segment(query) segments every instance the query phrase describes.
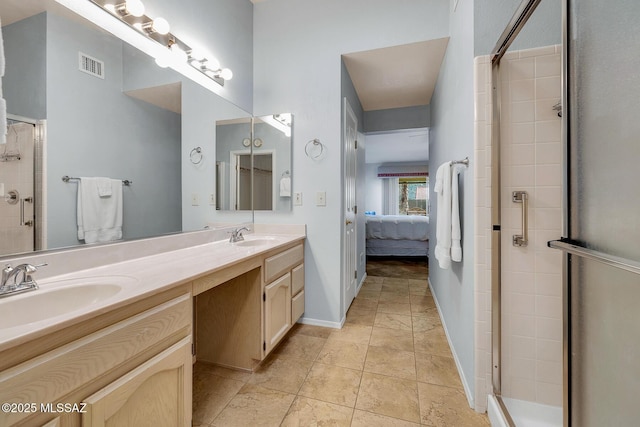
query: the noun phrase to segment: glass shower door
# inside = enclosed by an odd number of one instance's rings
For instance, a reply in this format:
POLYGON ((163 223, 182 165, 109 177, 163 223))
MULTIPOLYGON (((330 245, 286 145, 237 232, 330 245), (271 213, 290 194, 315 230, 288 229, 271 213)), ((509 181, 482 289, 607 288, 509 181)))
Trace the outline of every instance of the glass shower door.
POLYGON ((637 401, 640 384, 640 317, 637 312, 640 301, 640 176, 640 119, 640 27, 636 19, 640 14, 640 2, 633 0, 606 2, 595 0, 570 0, 568 28, 570 54, 569 59, 569 92, 571 103, 569 130, 569 222, 568 239, 563 247, 568 253, 569 271, 570 317, 569 342, 570 404, 569 426, 636 426, 640 417, 640 406, 637 401))

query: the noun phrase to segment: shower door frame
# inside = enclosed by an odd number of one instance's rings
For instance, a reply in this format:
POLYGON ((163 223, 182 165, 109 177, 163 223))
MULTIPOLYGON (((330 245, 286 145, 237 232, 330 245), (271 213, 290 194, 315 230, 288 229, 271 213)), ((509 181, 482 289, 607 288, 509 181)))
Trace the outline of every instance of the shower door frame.
MULTIPOLYGON (((498 40, 490 55, 491 73, 492 122, 491 129, 491 223, 492 227, 491 240, 491 342, 492 362, 492 383, 493 393, 502 412, 510 426, 517 427, 511 417, 502 398, 501 369, 502 300, 501 267, 501 217, 500 128, 501 124, 500 61, 542 0, 523 0, 498 40)), ((561 83, 561 105, 563 106, 561 130, 562 134, 561 140, 564 158, 562 174, 563 201, 562 218, 562 236, 568 235, 568 183, 568 119, 569 108, 567 92, 568 60, 567 9, 569 0, 564 0, 562 4, 562 41, 563 45, 561 83)), ((569 374, 570 370, 569 337, 569 312, 566 304, 563 304, 563 423, 565 427, 569 427, 569 374)), ((567 301, 569 289, 566 272, 568 267, 568 257, 565 253, 563 257, 563 278, 562 293, 563 301, 567 301)))
POLYGON ((47 248, 46 203, 46 193, 47 189, 46 182, 46 175, 47 175, 45 158, 46 156, 46 120, 40 120, 13 114, 7 113, 6 116, 8 120, 30 124, 34 126, 34 163, 33 167, 34 183, 34 226, 34 251, 42 250, 47 248))

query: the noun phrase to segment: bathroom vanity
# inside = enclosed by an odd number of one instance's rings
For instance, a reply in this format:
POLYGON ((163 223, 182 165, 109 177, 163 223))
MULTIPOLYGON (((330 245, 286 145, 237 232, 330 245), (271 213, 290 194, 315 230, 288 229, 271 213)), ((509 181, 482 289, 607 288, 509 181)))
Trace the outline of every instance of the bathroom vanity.
POLYGON ((43 279, 37 292, 0 299, 0 319, 9 322, 9 327, 0 329, 0 403, 4 404, 0 413, 0 425, 73 426, 135 425, 164 426, 191 425, 192 364, 196 359, 237 369, 254 370, 275 347, 304 312, 304 229, 302 225, 302 231, 289 234, 250 234, 244 242, 217 241, 43 279), (13 323, 3 310, 13 306, 21 307, 31 303, 42 308, 32 322, 22 323, 18 312, 12 312, 18 319, 13 323), (58 313, 47 310, 42 298, 54 306, 76 298, 83 306, 58 313))

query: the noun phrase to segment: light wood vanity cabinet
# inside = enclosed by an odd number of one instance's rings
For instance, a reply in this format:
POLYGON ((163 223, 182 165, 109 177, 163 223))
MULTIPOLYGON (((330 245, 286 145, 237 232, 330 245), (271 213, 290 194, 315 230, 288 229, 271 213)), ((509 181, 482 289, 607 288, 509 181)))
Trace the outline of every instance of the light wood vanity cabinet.
POLYGON ((284 248, 271 251, 254 259, 242 267, 236 267, 235 277, 222 282, 224 274, 216 273, 194 280, 194 286, 196 323, 195 328, 196 358, 201 361, 244 370, 253 370, 278 344, 304 312, 304 247, 302 243, 297 242, 284 248))
POLYGON ((23 351, 24 362, 0 371, 0 402, 35 403, 38 411, 8 413, 0 412, 0 426, 23 425, 50 426, 62 427, 119 425, 138 426, 187 426, 191 424, 191 386, 192 298, 189 287, 181 286, 181 291, 156 296, 107 313, 42 338, 41 343, 45 347, 49 341, 63 343, 58 347, 36 356, 27 356, 38 350, 38 339, 12 349, 6 355, 9 359, 23 351), (69 409, 59 409, 58 404, 67 404, 69 409), (43 410, 41 404, 52 404, 48 409, 43 410))
POLYGON ((264 324, 265 338, 263 348, 265 356, 277 345, 300 317, 304 311, 304 246, 300 244, 273 256, 266 258, 264 262, 264 279, 265 283, 264 292, 264 324))

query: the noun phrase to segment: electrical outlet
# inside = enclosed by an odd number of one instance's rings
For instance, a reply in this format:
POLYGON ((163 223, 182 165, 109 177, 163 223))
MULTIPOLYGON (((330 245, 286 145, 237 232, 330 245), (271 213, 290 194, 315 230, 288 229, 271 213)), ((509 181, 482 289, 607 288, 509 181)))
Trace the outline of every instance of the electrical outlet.
POLYGON ((302 193, 300 192, 294 192, 293 195, 293 204, 296 206, 302 206, 302 193))
POLYGON ((326 192, 317 192, 316 195, 316 206, 326 206, 326 192))
POLYGON ((192 193, 191 198, 191 202, 192 206, 199 206, 199 198, 197 193, 192 193))
POLYGON ((211 193, 209 197, 209 204, 213 206, 217 205, 216 204, 216 198, 214 193, 211 193))

